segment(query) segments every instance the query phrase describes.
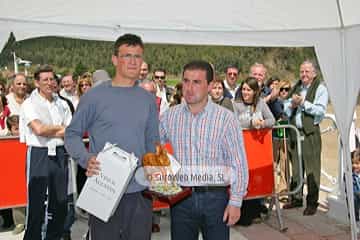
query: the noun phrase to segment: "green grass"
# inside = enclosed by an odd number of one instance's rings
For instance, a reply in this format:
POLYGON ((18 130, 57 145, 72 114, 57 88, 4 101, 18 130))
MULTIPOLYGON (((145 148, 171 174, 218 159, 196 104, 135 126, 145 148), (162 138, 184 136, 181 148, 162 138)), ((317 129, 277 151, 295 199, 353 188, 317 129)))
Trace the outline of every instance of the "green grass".
POLYGON ((167 81, 166 79, 166 84, 169 86, 174 86, 181 81, 180 77, 174 76, 168 76, 167 81))

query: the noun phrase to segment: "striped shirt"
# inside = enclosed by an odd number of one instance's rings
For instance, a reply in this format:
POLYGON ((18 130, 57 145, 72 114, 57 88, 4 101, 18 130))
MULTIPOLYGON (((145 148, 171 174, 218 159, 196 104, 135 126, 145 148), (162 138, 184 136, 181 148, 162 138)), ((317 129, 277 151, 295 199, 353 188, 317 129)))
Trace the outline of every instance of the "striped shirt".
POLYGON ((217 105, 209 100, 204 109, 195 115, 190 112, 186 103, 175 106, 166 111, 160 118, 160 138, 162 142, 170 142, 173 148, 175 157, 181 165, 181 169, 176 180, 181 186, 191 186, 214 185, 231 185, 231 192, 229 204, 240 207, 242 203, 242 200, 246 193, 248 182, 248 169, 242 132, 239 122, 235 117, 233 113, 222 107, 217 105))

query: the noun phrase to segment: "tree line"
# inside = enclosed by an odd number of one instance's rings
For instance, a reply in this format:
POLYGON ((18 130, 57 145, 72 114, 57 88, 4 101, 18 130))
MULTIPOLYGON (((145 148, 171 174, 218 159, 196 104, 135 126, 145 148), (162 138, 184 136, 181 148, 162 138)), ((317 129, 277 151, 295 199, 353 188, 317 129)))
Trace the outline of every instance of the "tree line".
MULTIPOLYGON (((211 62, 215 67, 217 73, 223 74, 227 65, 237 65, 240 69, 241 73, 240 78, 246 76, 251 65, 256 62, 263 63, 268 67, 269 76, 276 75, 283 79, 293 80, 297 78, 299 66, 306 58, 316 62, 315 50, 311 47, 301 48, 284 48, 225 46, 193 45, 157 44, 151 44, 145 43, 145 49, 144 60, 151 65, 152 69, 159 68, 163 68, 175 78, 181 75, 182 67, 191 60, 198 59, 202 59, 211 62)), ((11 34, 7 43, 0 54, 0 67, 6 67, 13 69, 13 61, 12 52, 15 51, 16 55, 24 59, 32 61, 32 69, 38 65, 48 63, 55 67, 56 71, 61 74, 68 72, 74 72, 81 75, 81 71, 94 71, 97 69, 106 69, 112 76, 115 72, 111 63, 111 58, 113 42, 84 40, 58 37, 42 37, 19 41, 17 41, 15 36, 11 34)))

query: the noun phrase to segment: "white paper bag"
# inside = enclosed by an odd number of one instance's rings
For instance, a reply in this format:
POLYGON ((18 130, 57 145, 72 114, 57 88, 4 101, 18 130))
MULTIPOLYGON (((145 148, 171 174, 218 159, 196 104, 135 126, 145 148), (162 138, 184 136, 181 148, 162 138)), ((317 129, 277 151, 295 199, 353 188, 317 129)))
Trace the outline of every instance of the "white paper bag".
POLYGON ((116 146, 106 142, 104 149, 98 154, 97 159, 100 163, 101 170, 99 174, 88 178, 76 203, 77 207, 81 208, 93 215, 106 222, 112 216, 122 197, 137 166, 137 159, 134 154, 130 154, 116 146))

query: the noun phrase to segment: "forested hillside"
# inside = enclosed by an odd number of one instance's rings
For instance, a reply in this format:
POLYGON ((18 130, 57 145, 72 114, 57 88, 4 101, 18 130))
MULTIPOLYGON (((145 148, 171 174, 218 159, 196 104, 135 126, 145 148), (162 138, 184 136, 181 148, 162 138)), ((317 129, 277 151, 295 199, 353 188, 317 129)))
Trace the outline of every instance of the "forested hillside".
MULTIPOLYGON (((227 65, 231 64, 235 64, 239 66, 242 72, 241 77, 245 77, 251 64, 258 62, 264 63, 268 67, 269 75, 275 75, 292 80, 298 75, 298 69, 299 65, 303 60, 308 59, 314 60, 315 56, 313 48, 279 48, 251 47, 195 45, 146 44, 145 49, 145 61, 151 64, 152 69, 159 67, 165 68, 168 72, 176 78, 181 72, 182 66, 191 59, 203 59, 209 61, 214 64, 218 73, 222 73, 227 65)), ((4 67, 13 68, 13 60, 11 52, 15 51, 16 55, 24 59, 32 61, 32 68, 39 64, 49 63, 54 66, 59 73, 70 71, 80 72, 85 70, 92 71, 102 68, 107 70, 111 73, 113 73, 111 62, 112 46, 113 42, 81 40, 56 37, 44 37, 15 42, 15 36, 10 36, 9 40, 0 55, 0 67, 4 67)))

